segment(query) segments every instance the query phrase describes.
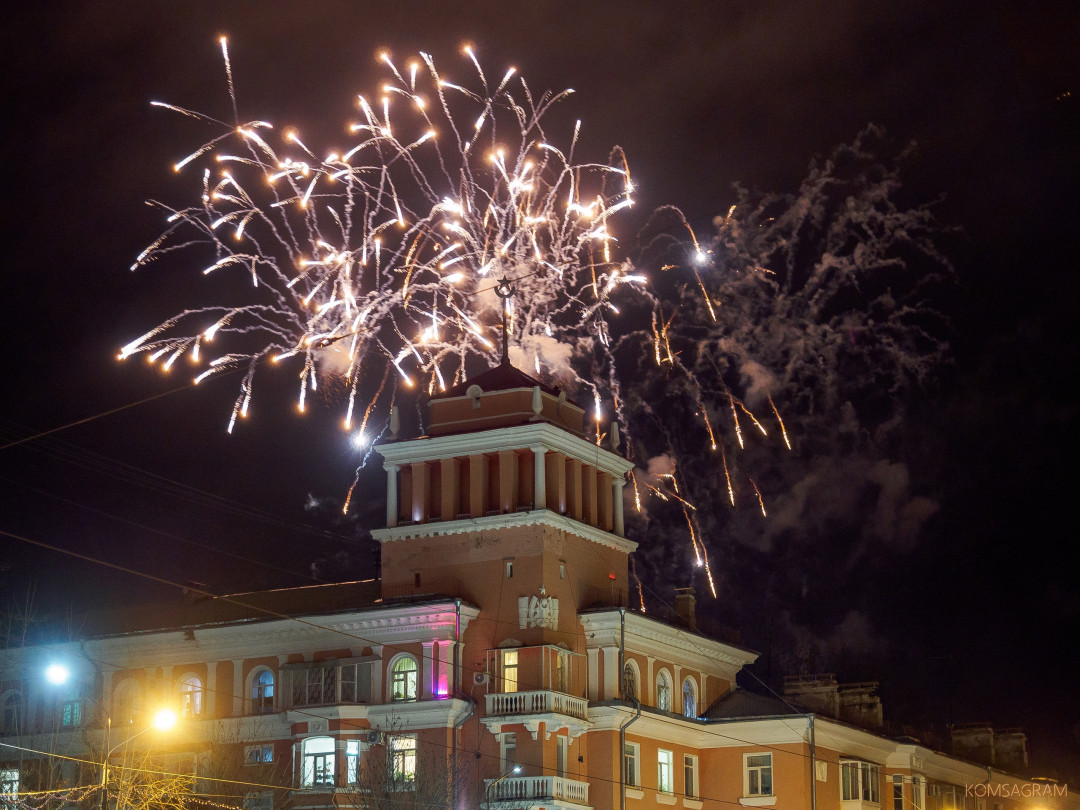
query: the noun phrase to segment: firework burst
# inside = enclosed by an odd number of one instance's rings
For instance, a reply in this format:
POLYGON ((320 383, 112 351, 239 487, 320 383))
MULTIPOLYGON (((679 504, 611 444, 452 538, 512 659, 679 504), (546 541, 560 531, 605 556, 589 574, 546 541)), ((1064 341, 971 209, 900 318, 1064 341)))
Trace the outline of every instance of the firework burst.
MULTIPOLYGON (((219 134, 176 163, 175 171, 200 177, 197 203, 180 209, 151 201, 167 213, 167 230, 136 259, 135 270, 179 249, 199 258, 204 275, 241 274, 250 281, 250 299, 235 305, 209 305, 184 311, 121 348, 120 358, 143 354, 167 372, 183 357, 195 367, 195 382, 233 370, 242 371, 240 390, 228 422, 229 431, 249 410, 257 370, 268 364, 296 368, 300 410, 325 375, 341 376, 350 390, 342 424, 351 430, 357 408, 366 426, 377 398, 362 399, 390 367, 395 387, 426 387, 431 394, 464 378, 469 358, 497 358, 495 279, 508 278, 517 290, 509 317, 513 341, 531 370, 574 374, 553 346, 586 336, 606 345, 612 293, 619 285, 643 281, 612 257, 611 217, 632 205, 632 185, 627 163, 617 148, 608 162, 575 163, 580 120, 563 147, 547 139, 543 116, 573 91, 535 96, 513 67, 491 85, 471 49, 465 49, 473 86, 451 82, 425 53, 400 70, 388 54, 379 57, 390 77, 376 93, 357 96, 357 118, 347 126, 354 142, 342 152, 319 153, 295 132, 258 119, 233 126, 173 104, 154 104, 220 127, 219 134)), ((226 41, 221 42, 234 112, 237 107, 226 41)))

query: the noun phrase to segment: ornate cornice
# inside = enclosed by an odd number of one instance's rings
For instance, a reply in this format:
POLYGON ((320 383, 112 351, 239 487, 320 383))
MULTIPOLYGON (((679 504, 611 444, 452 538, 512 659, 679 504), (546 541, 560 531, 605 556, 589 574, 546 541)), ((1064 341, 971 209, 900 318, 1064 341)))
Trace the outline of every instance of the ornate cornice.
POLYGON ((576 520, 548 509, 539 509, 473 518, 445 521, 433 521, 371 530, 372 536, 381 543, 407 539, 426 538, 538 525, 544 525, 570 533, 604 546, 630 554, 639 546, 635 542, 576 520))

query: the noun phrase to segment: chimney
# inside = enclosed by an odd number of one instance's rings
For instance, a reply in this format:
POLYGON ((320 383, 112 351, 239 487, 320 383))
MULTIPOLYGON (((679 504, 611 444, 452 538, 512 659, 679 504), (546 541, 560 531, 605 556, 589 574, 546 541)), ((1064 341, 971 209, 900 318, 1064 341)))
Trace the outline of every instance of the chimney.
POLYGON ((862 682, 842 685, 838 688, 839 708, 839 719, 857 726, 869 729, 880 729, 883 723, 882 705, 879 697, 872 694, 878 687, 878 682, 862 682))
POLYGON ((1017 774, 1024 774, 1028 768, 1028 755, 1026 747, 1026 735, 1022 730, 1014 728, 995 730, 993 740, 993 749, 996 766, 1006 771, 1017 774))
POLYGON ((985 722, 958 724, 950 727, 951 753, 955 756, 985 765, 991 766, 995 765, 995 757, 994 732, 990 724, 985 722))
POLYGON ((694 587, 688 587, 686 588, 676 588, 675 593, 675 609, 677 616, 683 620, 691 630, 697 630, 695 604, 696 606, 696 597, 694 587))
POLYGON ((799 676, 784 676, 784 696, 808 710, 822 715, 839 718, 839 705, 838 686, 833 673, 799 676))

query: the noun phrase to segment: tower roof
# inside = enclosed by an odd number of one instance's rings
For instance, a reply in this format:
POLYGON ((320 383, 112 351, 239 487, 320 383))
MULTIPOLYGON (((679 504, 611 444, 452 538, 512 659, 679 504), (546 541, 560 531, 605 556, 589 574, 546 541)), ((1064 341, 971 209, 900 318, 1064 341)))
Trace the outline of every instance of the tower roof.
POLYGON ((485 393, 526 388, 540 387, 541 391, 554 397, 558 397, 562 391, 558 388, 549 386, 515 367, 508 361, 503 361, 498 365, 466 380, 432 397, 435 400, 465 396, 470 386, 477 385, 485 393))

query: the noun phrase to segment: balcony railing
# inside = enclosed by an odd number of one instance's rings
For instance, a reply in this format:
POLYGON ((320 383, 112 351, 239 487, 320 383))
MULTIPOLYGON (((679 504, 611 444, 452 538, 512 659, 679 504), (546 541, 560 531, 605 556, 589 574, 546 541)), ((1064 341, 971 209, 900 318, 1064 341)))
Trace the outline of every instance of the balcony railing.
POLYGON ((568 802, 584 806, 588 806, 588 783, 555 776, 543 776, 541 777, 512 777, 499 780, 486 780, 486 793, 488 801, 492 803, 500 801, 528 801, 540 799, 568 802))
POLYGON ((587 700, 571 696, 560 692, 544 690, 506 693, 490 693, 486 695, 486 711, 488 716, 524 715, 554 713, 573 717, 583 720, 587 719, 587 700))

